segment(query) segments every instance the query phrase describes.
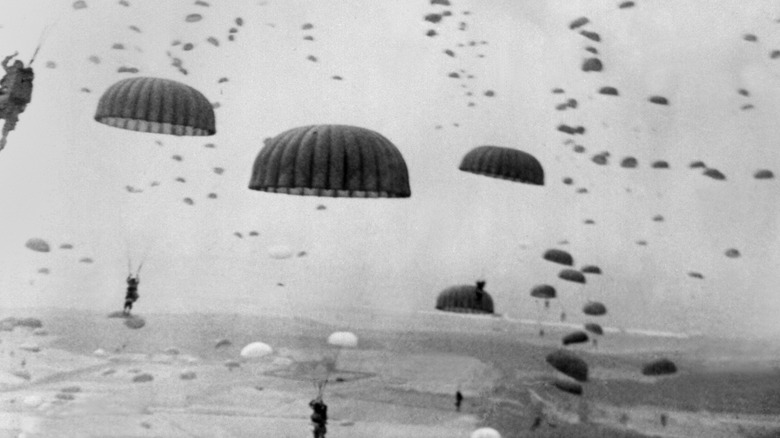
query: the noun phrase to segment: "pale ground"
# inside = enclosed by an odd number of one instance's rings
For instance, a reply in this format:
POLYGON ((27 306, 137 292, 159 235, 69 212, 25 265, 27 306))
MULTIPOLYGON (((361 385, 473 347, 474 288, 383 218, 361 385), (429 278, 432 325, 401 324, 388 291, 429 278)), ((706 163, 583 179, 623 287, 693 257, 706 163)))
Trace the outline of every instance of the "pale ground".
MULTIPOLYGON (((134 331, 104 316, 84 313, 77 318, 57 317, 44 335, 19 326, 12 331, 0 331, 0 437, 302 437, 311 435, 308 403, 315 393, 311 377, 320 373, 305 371, 330 350, 292 344, 277 347, 274 355, 251 362, 241 360, 237 353, 244 341, 217 352, 211 331, 193 336, 208 339, 202 347, 184 340, 170 345, 171 335, 148 337, 155 318, 143 329, 134 331), (152 375, 152 382, 134 382, 132 378, 144 374, 152 375), (224 364, 230 358, 242 364, 231 370, 224 364), (186 380, 180 376, 189 370, 195 378, 186 380), (94 355, 96 346, 107 353, 94 355), (66 336, 80 337, 70 343, 66 336), (178 350, 165 353, 167 346, 178 350)), ((578 398, 552 391, 541 383, 553 374, 542 365, 517 367, 514 378, 529 385, 527 401, 497 398, 491 391, 502 378, 501 370, 465 352, 459 354, 412 347, 413 342, 402 335, 388 337, 401 352, 382 348, 386 344, 366 333, 364 345, 355 350, 341 350, 325 396, 329 406, 328 437, 466 437, 484 421, 479 407, 497 403, 514 404, 525 416, 540 411, 559 428, 546 430, 556 436, 553 431, 586 423, 618 434, 632 431, 653 436, 690 437, 770 436, 768 431, 780 429, 780 421, 769 415, 753 415, 675 411, 668 407, 640 406, 616 406, 586 397, 578 398), (459 388, 473 405, 459 413, 454 410, 452 394, 459 388), (658 420, 661 411, 669 416, 668 426, 662 428, 658 420)), ((594 386, 598 381, 631 380, 652 383, 650 379, 624 369, 595 365, 592 372, 594 386)), ((167 330, 189 330, 181 318, 166 316, 167 330)), ((531 436, 529 432, 504 432, 507 436, 531 436)), ((291 334, 301 337, 305 330, 301 327, 291 334)), ((238 321, 239 330, 253 331, 238 321)), ((488 324, 488 331, 493 333, 494 320, 488 324)), ((269 332, 265 340, 273 340, 275 335, 269 332)))

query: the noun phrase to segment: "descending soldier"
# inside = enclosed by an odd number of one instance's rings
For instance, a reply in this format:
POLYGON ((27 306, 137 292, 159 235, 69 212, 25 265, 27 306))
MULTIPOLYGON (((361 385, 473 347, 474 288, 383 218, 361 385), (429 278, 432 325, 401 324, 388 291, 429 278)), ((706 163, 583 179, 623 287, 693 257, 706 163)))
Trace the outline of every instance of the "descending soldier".
POLYGON ((4 148, 6 143, 7 137, 10 131, 14 130, 19 119, 19 115, 25 111, 27 104, 31 103, 34 75, 32 67, 25 67, 23 62, 17 59, 10 65, 11 60, 19 54, 15 53, 4 58, 1 64, 5 72, 4 76, 0 81, 0 119, 5 120, 0 139, 0 151, 4 148))

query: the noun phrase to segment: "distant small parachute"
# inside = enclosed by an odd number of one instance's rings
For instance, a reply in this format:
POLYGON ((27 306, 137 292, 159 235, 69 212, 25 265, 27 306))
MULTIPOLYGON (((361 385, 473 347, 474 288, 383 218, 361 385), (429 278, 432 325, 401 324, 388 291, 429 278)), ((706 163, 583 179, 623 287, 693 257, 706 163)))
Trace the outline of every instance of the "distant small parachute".
POLYGON ((60 245, 60 249, 72 249, 75 247, 71 244, 67 243, 64 243, 60 245))
POLYGON ((573 184, 573 179, 569 177, 564 177, 562 181, 564 184, 569 185, 573 184))
POLYGON ((571 269, 564 269, 559 272, 558 277, 565 280, 578 283, 585 284, 586 282, 585 276, 579 271, 571 269))
POLYGON ((501 434, 493 428, 486 427, 484 428, 480 428, 476 430, 471 433, 470 438, 501 438, 501 434))
POLYGON ((587 224, 591 225, 595 224, 595 221, 592 219, 587 219, 583 221, 585 223, 583 224, 587 224))
POLYGON ((124 323, 128 328, 135 329, 139 329, 144 327, 145 325, 145 321, 143 318, 136 316, 131 316, 127 318, 125 318, 124 323))
POLYGON ((595 323, 591 322, 589 322, 584 325, 585 330, 589 332, 600 336, 604 334, 603 328, 602 328, 600 324, 595 323))
POLYGON ((305 251, 300 251, 295 255, 298 257, 303 257, 307 255, 307 252, 305 251))
POLYGON ((618 90, 614 87, 609 86, 605 86, 605 87, 600 88, 599 93, 605 95, 618 96, 619 94, 618 90))
POLYGON ((37 272, 45 275, 50 273, 50 272, 49 268, 39 268, 37 272))
POLYGON ((375 198, 407 198, 411 196, 407 166, 401 153, 391 142, 379 133, 363 128, 344 125, 313 125, 295 128, 284 132, 269 140, 255 158, 249 189, 269 192, 309 196, 375 198))
POLYGON ((552 286, 545 284, 535 286, 531 291, 530 295, 535 298, 546 299, 544 300, 556 298, 556 290, 552 286))
POLYGON ((286 259, 292 257, 293 253, 293 250, 287 246, 281 245, 275 245, 277 246, 272 246, 268 248, 268 253, 271 258, 278 259, 286 259))
POLYGON ((582 395, 583 391, 582 385, 578 383, 566 380, 556 379, 553 383, 554 386, 560 390, 575 395, 582 395))
POLYGON ((583 331, 576 331, 563 336, 562 341, 563 345, 567 345, 579 343, 583 343, 588 342, 589 338, 587 334, 583 331))
POLYGON ((592 57, 594 58, 589 58, 584 61, 582 65, 582 71, 587 72, 601 72, 603 69, 603 65, 599 58, 592 57))
POLYGON ((706 164, 702 161, 694 161, 689 164, 689 168, 706 168, 706 164))
POLYGON ((543 258, 548 261, 567 266, 572 266, 574 262, 571 254, 563 250, 553 248, 548 250, 543 254, 543 258))
POLYGON ((665 169, 670 167, 667 161, 659 160, 654 162, 651 165, 652 168, 659 169, 665 169))
POLYGON ((630 8, 636 5, 635 4, 633 1, 623 1, 618 7, 623 9, 626 8, 630 8))
POLYGON ((636 168, 638 164, 638 162, 636 158, 632 157, 625 157, 621 162, 621 167, 626 168, 636 168))
POLYGON ((656 215, 651 219, 656 222, 660 222, 664 221, 664 217, 661 215, 656 215))
POLYGON ((637 240, 635 243, 640 246, 645 246, 647 245, 647 241, 643 240, 637 240))
POLYGON ((608 156, 603 153, 600 153, 593 156, 592 159, 593 162, 600 165, 607 165, 608 163, 608 156))
POLYGON ((335 332, 328 336, 327 343, 331 345, 342 348, 356 348, 358 344, 358 337, 354 333, 350 332, 335 332))
POLYGON ((245 359, 253 359, 263 357, 269 355, 273 353, 273 348, 267 344, 262 342, 253 342, 243 347, 240 353, 240 356, 245 359))
POLYGON ((249 234, 249 236, 255 237, 259 235, 260 234, 256 231, 251 231, 247 234, 249 234))
POLYGON ((316 209, 319 210, 326 210, 327 207, 325 205, 321 204, 317 205, 316 209))
POLYGON ((494 314, 494 307, 492 297, 484 289, 485 281, 479 281, 474 285, 464 285, 452 286, 442 291, 438 296, 435 309, 447 312, 468 313, 494 314))
POLYGON ((573 30, 583 26, 589 23, 589 19, 588 18, 583 16, 574 20, 571 22, 569 27, 573 30))
POLYGON ((642 368, 642 374, 649 376, 667 375, 677 373, 677 367, 674 362, 666 358, 662 358, 646 364, 642 368))
POLYGON ((238 232, 234 232, 233 235, 239 238, 243 238, 243 237, 242 233, 238 232))
POLYGON ((135 77, 118 81, 106 90, 100 99, 94 118, 98 122, 114 127, 136 131, 181 136, 208 136, 216 133, 214 112, 207 98, 196 89, 172 80, 146 77, 135 77))
POLYGON ((726 250, 724 254, 728 257, 731 258, 737 258, 741 256, 741 255, 740 251, 734 248, 729 248, 731 249, 726 250))
POLYGON ((544 185, 544 171, 538 160, 528 153, 515 149, 505 147, 484 145, 474 148, 464 156, 459 167, 461 171, 502 179, 534 185, 544 185))
POLYGON ((218 167, 214 167, 213 170, 214 173, 218 175, 222 175, 224 172, 224 168, 218 167))
POLYGON ((203 18, 201 14, 194 13, 186 16, 185 19, 186 22, 191 23, 197 22, 201 20, 203 18))
POLYGON ((703 176, 704 175, 717 180, 725 180, 726 176, 718 170, 713 168, 708 168, 703 172, 703 176))
POLYGON ((669 103, 667 98, 660 96, 652 96, 647 100, 652 103, 662 105, 668 105, 669 103))
POLYGON ((692 271, 690 272, 688 272, 688 276, 693 277, 691 278, 703 279, 704 277, 701 273, 692 271))
POLYGON ((86 8, 87 6, 86 2, 83 0, 78 0, 73 3, 73 8, 76 10, 78 10, 86 8))
POLYGON ((28 249, 38 252, 43 252, 45 253, 50 251, 50 247, 48 243, 42 239, 38 238, 29 238, 25 244, 28 249))
POLYGON ((569 351, 561 349, 551 353, 546 356, 546 361, 557 370, 566 375, 578 381, 583 382, 588 381, 588 366, 586 362, 577 355, 569 351))
POLYGON ((757 179, 770 179, 774 178, 774 173, 770 170, 766 169, 762 169, 757 171, 754 173, 754 178, 757 179))
POLYGON ((580 33, 583 36, 591 40, 596 42, 600 42, 601 41, 600 36, 598 33, 591 31, 585 30, 581 30, 580 33))
POLYGON ((587 315, 596 316, 604 316, 607 312, 606 306, 602 303, 597 301, 592 301, 585 304, 583 308, 583 313, 587 315))
POLYGON ((594 274, 602 274, 602 270, 598 266, 594 265, 586 265, 581 268, 581 272, 583 273, 594 274))
POLYGON ((183 200, 184 203, 190 205, 194 205, 194 200, 188 197, 185 197, 183 200))
POLYGON ((89 264, 93 263, 93 259, 89 257, 83 257, 79 259, 79 262, 82 263, 89 264))

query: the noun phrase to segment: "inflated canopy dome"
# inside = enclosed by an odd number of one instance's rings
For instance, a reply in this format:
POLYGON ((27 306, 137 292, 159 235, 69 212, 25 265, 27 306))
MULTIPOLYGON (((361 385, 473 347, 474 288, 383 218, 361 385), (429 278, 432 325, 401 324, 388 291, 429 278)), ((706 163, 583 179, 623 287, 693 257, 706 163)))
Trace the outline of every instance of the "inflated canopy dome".
POLYGON ((249 188, 253 190, 298 195, 333 197, 384 198, 407 198, 411 196, 407 166, 399 150, 387 139, 380 134, 365 128, 343 125, 309 125, 288 130, 267 141, 255 159, 249 188))
POLYGON ((492 298, 480 285, 484 285, 484 283, 478 283, 478 285, 461 285, 449 287, 441 292, 438 297, 436 307, 437 310, 462 313, 477 313, 490 314, 494 313, 494 307, 492 298))
POLYGON ((538 285, 534 287, 531 291, 531 296, 535 298, 546 299, 552 299, 556 297, 556 290, 552 286, 545 284, 541 284, 543 285, 538 285))
POLYGON ((544 185, 544 171, 538 160, 530 154, 519 150, 504 147, 487 145, 477 147, 468 152, 463 158, 459 168, 462 171, 518 182, 536 185, 544 185))
POLYGON ((99 122, 114 127, 141 132, 182 136, 209 136, 216 133, 214 112, 212 106, 206 97, 197 90, 187 85, 171 80, 147 77, 135 77, 118 81, 106 90, 100 99, 94 119, 99 122))
POLYGON ((549 249, 543 254, 543 258, 548 261, 564 265, 571 266, 573 265, 573 257, 567 252, 563 250, 552 248, 554 249, 549 249))

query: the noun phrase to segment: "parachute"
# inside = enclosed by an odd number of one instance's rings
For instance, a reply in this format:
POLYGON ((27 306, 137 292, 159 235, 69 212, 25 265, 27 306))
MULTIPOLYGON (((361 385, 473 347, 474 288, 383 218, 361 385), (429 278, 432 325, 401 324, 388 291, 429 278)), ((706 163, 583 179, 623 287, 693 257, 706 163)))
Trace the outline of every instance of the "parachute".
POLYGON ((356 348, 358 344, 358 338, 354 333, 350 332, 334 332, 327 338, 327 343, 341 348, 356 348))
POLYGON ((757 179, 770 179, 774 178, 774 174, 771 170, 765 169, 759 169, 761 170, 757 170, 754 174, 754 178, 757 179))
POLYGON ((114 127, 141 132, 182 136, 209 136, 216 134, 214 110, 204 95, 194 88, 178 82, 166 79, 146 77, 135 77, 118 81, 106 90, 100 99, 94 118, 98 122, 114 127))
POLYGON ((659 169, 665 169, 670 167, 668 163, 669 162, 667 162, 663 160, 654 161, 651 165, 652 168, 659 169))
POLYGON ((562 338, 563 345, 567 345, 579 343, 583 343, 588 342, 589 338, 587 334, 583 331, 576 331, 571 333, 570 333, 562 338))
POLYGON ((583 313, 587 315, 596 316, 604 316, 607 312, 606 306, 602 302, 592 301, 585 304, 583 308, 583 313))
POLYGON ((583 273, 594 274, 602 274, 601 270, 598 266, 594 265, 586 265, 581 268, 581 272, 583 273))
POLYGON ((571 269, 564 269, 559 272, 559 278, 569 281, 579 283, 585 284, 586 282, 585 276, 581 272, 571 269))
POLYGON ((578 381, 583 382, 588 381, 588 366, 586 362, 574 353, 564 350, 558 350, 547 355, 546 360, 551 366, 560 372, 578 381))
POLYGON ((724 180, 727 178, 726 177, 723 173, 716 169, 712 168, 707 168, 703 173, 703 175, 707 176, 716 180, 724 180))
POLYGON ((599 93, 605 95, 619 96, 618 90, 614 87, 609 86, 605 86, 605 87, 600 88, 599 93))
POLYGON ((436 309, 441 311, 461 313, 469 313, 494 314, 494 307, 492 298, 483 288, 485 283, 481 281, 475 285, 461 285, 449 287, 441 292, 437 298, 436 309))
POLYGON ((309 125, 288 130, 267 141, 255 159, 249 186, 252 190, 308 196, 375 198, 407 198, 411 196, 407 166, 399 150, 387 139, 378 133, 364 128, 344 125, 309 125))
POLYGON ((694 161, 689 164, 689 168, 706 168, 706 164, 702 161, 694 161))
POLYGON ((740 251, 734 248, 729 248, 731 249, 726 250, 724 254, 728 257, 731 258, 739 258, 741 255, 740 251))
POLYGON ((584 325, 585 330, 589 332, 600 336, 604 334, 603 328, 598 324, 596 323, 589 322, 584 325))
POLYGON ((245 346, 240 352, 240 356, 245 359, 249 359, 260 358, 268 355, 273 353, 273 348, 267 344, 260 342, 254 342, 245 346))
POLYGON ((530 154, 519 150, 504 147, 487 145, 477 147, 468 152, 463 158, 459 167, 461 171, 502 179, 534 185, 544 185, 544 171, 538 160, 530 154))
POLYGON ((556 379, 553 383, 555 387, 565 392, 575 395, 582 395, 583 391, 582 385, 578 383, 560 379, 556 379))
POLYGON ((645 364, 642 369, 642 374, 649 376, 667 375, 677 373, 677 368, 675 363, 668 359, 662 358, 649 363, 645 364))
POLYGON ((286 259, 292 257, 293 253, 293 250, 286 246, 282 245, 273 246, 268 248, 268 252, 269 256, 275 259, 286 259))
POLYGON ((535 298, 546 299, 551 299, 556 298, 556 291, 553 287, 549 285, 544 284, 542 285, 538 285, 534 287, 531 291, 531 296, 535 298))
POLYGON ((50 247, 48 243, 42 239, 38 238, 30 238, 25 245, 28 249, 38 252, 43 252, 45 253, 50 251, 50 247))
POLYGON ((638 162, 636 158, 632 157, 625 157, 621 162, 621 167, 626 168, 636 168, 638 164, 638 162))
POLYGON ((543 256, 544 259, 552 262, 568 266, 572 266, 574 262, 572 256, 568 252, 558 249, 548 249, 543 256))
POLYGON ((487 428, 481 428, 476 430, 471 433, 470 438, 501 438, 501 434, 494 429, 486 427, 487 428))

